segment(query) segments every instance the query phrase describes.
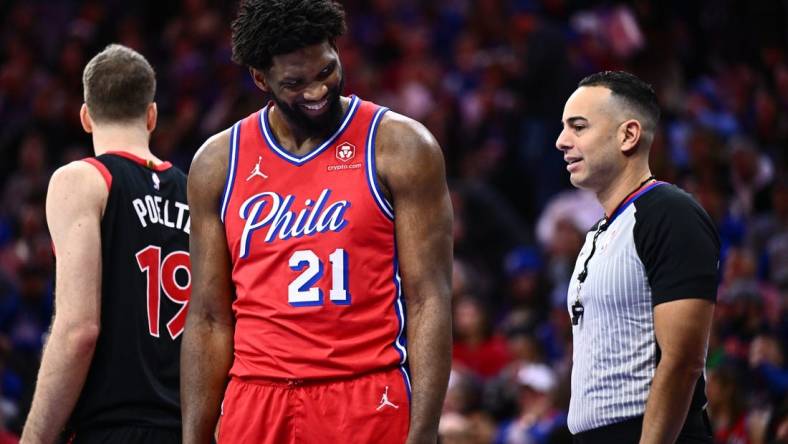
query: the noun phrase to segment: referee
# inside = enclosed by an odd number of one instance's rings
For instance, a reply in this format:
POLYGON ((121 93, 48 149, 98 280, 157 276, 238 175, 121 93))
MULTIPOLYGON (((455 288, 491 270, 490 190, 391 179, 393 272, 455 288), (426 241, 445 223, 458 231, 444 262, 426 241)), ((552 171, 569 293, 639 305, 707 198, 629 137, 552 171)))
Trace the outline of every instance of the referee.
POLYGON ((655 179, 649 170, 648 157, 659 119, 659 110, 652 86, 625 72, 599 72, 583 79, 564 107, 563 128, 555 144, 565 158, 573 186, 594 191, 606 214, 587 235, 571 279, 567 304, 573 327, 573 364, 568 425, 577 443, 712 443, 712 435, 705 409, 706 401, 703 371, 716 294, 719 248, 719 238, 709 216, 687 193, 677 187, 655 179))

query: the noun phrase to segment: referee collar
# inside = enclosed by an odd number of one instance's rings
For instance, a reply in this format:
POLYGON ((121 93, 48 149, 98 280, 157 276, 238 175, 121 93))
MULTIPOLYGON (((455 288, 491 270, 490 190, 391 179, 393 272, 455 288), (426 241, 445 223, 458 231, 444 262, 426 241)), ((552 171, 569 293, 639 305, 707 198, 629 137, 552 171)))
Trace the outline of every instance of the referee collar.
POLYGON ((606 220, 605 225, 608 226, 632 203, 640 197, 654 188, 658 186, 668 184, 667 182, 661 181, 656 181, 640 189, 633 193, 629 196, 615 209, 610 218, 606 220))

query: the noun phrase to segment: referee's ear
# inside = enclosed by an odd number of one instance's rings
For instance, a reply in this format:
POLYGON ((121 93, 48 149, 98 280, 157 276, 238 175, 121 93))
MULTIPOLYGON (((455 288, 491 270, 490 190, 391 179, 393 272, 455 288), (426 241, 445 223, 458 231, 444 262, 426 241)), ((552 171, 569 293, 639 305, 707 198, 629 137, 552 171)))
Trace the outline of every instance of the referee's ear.
POLYGON ((642 135, 642 127, 640 122, 635 119, 630 119, 623 122, 620 126, 618 132, 618 137, 620 144, 620 148, 623 153, 628 156, 635 153, 641 141, 642 135))

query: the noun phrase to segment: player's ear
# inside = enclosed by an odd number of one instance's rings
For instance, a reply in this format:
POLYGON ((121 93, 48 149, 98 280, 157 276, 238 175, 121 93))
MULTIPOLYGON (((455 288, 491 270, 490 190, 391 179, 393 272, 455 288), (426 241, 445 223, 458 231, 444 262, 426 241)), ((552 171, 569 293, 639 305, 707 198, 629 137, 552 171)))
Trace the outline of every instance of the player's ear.
POLYGON ((263 72, 255 68, 249 68, 251 77, 252 77, 254 82, 258 88, 265 92, 270 92, 270 87, 267 81, 263 72))
POLYGON ((87 104, 83 103, 80 110, 80 121, 84 131, 90 134, 94 130, 92 129, 93 123, 88 111, 87 104))
POLYGON ((158 115, 156 102, 153 102, 148 105, 146 112, 146 127, 149 133, 154 131, 156 127, 157 123, 157 115, 158 115))

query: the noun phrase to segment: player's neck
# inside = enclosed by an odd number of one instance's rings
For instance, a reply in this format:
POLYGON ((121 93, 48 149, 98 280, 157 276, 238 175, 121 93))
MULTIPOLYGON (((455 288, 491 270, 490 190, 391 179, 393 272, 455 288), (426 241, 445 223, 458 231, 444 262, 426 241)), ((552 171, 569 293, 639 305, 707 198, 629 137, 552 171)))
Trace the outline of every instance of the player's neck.
POLYGON ((596 193, 598 199, 604 210, 607 217, 611 217, 613 212, 616 210, 620 203, 638 188, 644 185, 644 181, 652 176, 647 164, 639 168, 633 168, 626 170, 618 176, 603 190, 596 193))
POLYGON ((350 98, 342 96, 340 99, 341 112, 339 113, 338 120, 321 131, 313 131, 303 128, 299 125, 291 120, 275 106, 272 107, 269 116, 269 124, 276 139, 283 148, 294 154, 303 155, 307 154, 319 146, 335 132, 345 115, 350 104, 350 98))
POLYGON ((95 155, 100 155, 112 151, 121 151, 130 153, 138 157, 155 161, 157 164, 162 161, 152 154, 149 148, 149 141, 150 135, 144 128, 110 125, 93 128, 92 136, 95 155))

